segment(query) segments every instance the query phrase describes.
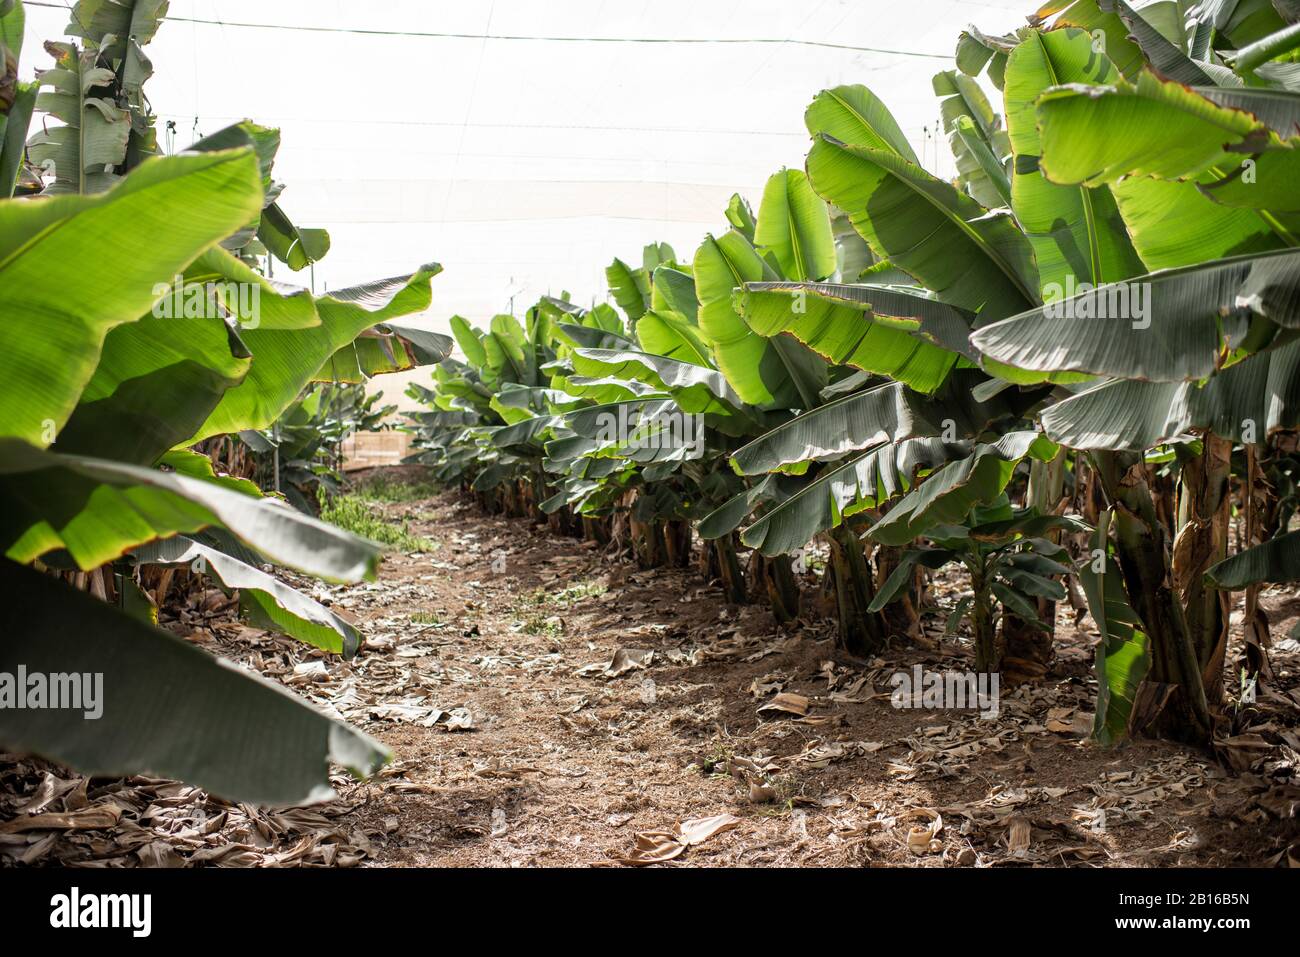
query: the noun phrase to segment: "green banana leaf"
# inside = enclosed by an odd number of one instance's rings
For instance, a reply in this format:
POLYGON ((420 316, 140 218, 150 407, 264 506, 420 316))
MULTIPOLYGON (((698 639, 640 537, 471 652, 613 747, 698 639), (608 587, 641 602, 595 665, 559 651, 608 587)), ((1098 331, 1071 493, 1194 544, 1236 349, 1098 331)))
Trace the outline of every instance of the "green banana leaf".
POLYGON ((146 774, 182 780, 230 800, 269 805, 295 805, 333 798, 329 780, 330 763, 342 765, 361 777, 372 774, 390 758, 384 746, 342 722, 325 716, 280 686, 213 657, 191 643, 146 624, 44 574, 0 559, 0 586, 11 622, 0 648, 0 671, 10 674, 87 675, 97 678, 101 718, 87 721, 86 710, 0 708, 0 738, 8 749, 36 753, 101 778, 146 774))
POLYGON ((1256 584, 1267 583, 1284 583, 1300 580, 1300 531, 1282 534, 1264 543, 1242 551, 1210 568, 1206 579, 1217 588, 1228 590, 1242 590, 1256 584))
POLYGON ((795 281, 818 281, 830 278, 837 268, 837 258, 829 213, 825 204, 813 190, 805 173, 800 170, 784 169, 768 178, 760 205, 754 243, 760 252, 775 257, 784 278, 795 281))
POLYGON ((91 570, 118 558, 136 546, 179 533, 192 533, 211 526, 223 527, 271 561, 335 582, 374 578, 381 547, 273 500, 257 498, 222 483, 118 462, 51 453, 14 439, 0 439, 0 496, 6 504, 0 519, 0 547, 10 559, 26 564, 54 550, 65 550, 82 570, 91 570))
POLYGON ((108 331, 149 313, 163 287, 205 250, 254 216, 261 200, 256 161, 250 150, 158 159, 141 166, 109 192, 93 196, 62 196, 38 203, 17 200, 0 202, 0 380, 7 386, 0 394, 0 433, 48 446, 68 419, 96 369, 108 331))
POLYGON ((216 578, 227 591, 238 590, 242 615, 253 625, 282 633, 348 659, 355 657, 362 637, 355 627, 317 602, 269 574, 222 551, 181 536, 166 540, 147 544, 133 550, 132 557, 138 565, 185 565, 216 578))

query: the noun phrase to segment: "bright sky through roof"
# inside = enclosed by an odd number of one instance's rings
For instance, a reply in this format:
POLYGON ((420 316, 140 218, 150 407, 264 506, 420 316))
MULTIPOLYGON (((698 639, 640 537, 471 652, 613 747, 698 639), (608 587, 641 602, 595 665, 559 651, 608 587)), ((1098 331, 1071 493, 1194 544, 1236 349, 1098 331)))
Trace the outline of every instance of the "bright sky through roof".
MULTIPOLYGON (((317 291, 408 272, 425 260, 443 263, 427 325, 443 330, 454 312, 483 325, 495 312, 526 309, 539 295, 569 290, 581 305, 606 296, 604 268, 615 255, 638 262, 645 243, 664 240, 688 260, 705 233, 725 228, 722 209, 736 190, 757 206, 765 178, 783 166, 801 166, 808 146, 802 111, 818 90, 843 83, 863 83, 883 98, 932 172, 952 176, 952 155, 932 136, 939 113, 930 78, 949 67, 959 32, 970 22, 991 33, 1022 26, 1035 0, 806 0, 801 4, 763 0, 654 0, 478 0, 456 3, 376 0, 364 5, 328 0, 171 0, 170 17, 147 50, 156 71, 146 90, 163 127, 174 120, 176 149, 245 116, 283 131, 275 177, 288 185, 280 204, 298 225, 328 228, 333 251, 316 269, 317 291), (797 43, 661 43, 502 39, 522 37, 799 40, 903 52, 873 52, 797 43)), ((39 42, 62 37, 68 12, 29 5, 23 73, 51 65, 39 42)), ((275 278, 307 284, 309 274, 280 269, 275 278)), ((402 390, 391 380, 381 383, 391 401, 402 390)))

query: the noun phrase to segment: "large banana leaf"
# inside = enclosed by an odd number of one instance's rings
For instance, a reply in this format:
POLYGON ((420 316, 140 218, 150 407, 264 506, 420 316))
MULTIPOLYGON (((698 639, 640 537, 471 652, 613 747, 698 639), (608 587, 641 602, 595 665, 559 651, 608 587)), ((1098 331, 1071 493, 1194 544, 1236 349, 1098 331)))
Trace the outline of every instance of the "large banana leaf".
POLYGON ((634 350, 574 349, 574 369, 581 374, 594 377, 605 376, 638 381, 670 392, 683 410, 689 413, 717 413, 725 415, 740 408, 742 403, 720 372, 705 367, 634 350))
POLYGON ((768 179, 760 206, 754 242, 758 249, 775 257, 785 278, 796 281, 818 281, 830 278, 837 268, 837 260, 829 213, 825 204, 813 190, 804 171, 784 169, 768 179))
MULTIPOLYGON (((1184 53, 1182 36, 1178 37, 1177 45, 1156 27, 1160 13, 1166 11, 1176 16, 1182 4, 1151 4, 1140 13, 1121 0, 1099 0, 1098 5, 1103 12, 1116 14, 1127 28, 1130 39, 1138 45, 1151 67, 1163 76, 1186 85, 1211 85, 1215 82, 1205 68, 1184 53)), ((1183 34, 1183 24, 1180 20, 1174 27, 1183 34)))
POLYGON ((811 135, 825 133, 839 141, 850 145, 892 151, 913 165, 919 166, 920 162, 891 112, 869 89, 861 85, 846 85, 819 92, 805 112, 805 125, 811 135))
POLYGON ((696 253, 693 267, 699 304, 699 330, 709 341, 717 365, 743 401, 753 405, 777 404, 788 407, 797 404, 798 393, 773 344, 767 339, 754 333, 732 306, 732 292, 747 282, 764 280, 772 271, 747 238, 736 230, 730 230, 718 238, 708 235, 696 253))
POLYGON ((135 322, 117 327, 109 333, 98 365, 74 412, 59 433, 54 449, 60 452, 148 465, 199 429, 227 391, 242 382, 252 363, 251 355, 235 331, 219 318, 175 319, 148 315, 135 322))
POLYGON ((206 422, 185 444, 191 444, 209 436, 270 427, 330 358, 364 331, 401 316, 426 310, 431 300, 430 280, 441 271, 441 266, 431 262, 409 276, 380 280, 356 287, 331 292, 315 301, 321 324, 313 328, 290 330, 260 328, 243 330, 241 337, 254 357, 252 366, 242 383, 226 392, 206 422))
POLYGON ((157 284, 166 283, 206 249, 254 216, 261 200, 257 166, 251 150, 159 159, 143 165, 108 193, 94 196, 63 196, 40 202, 0 201, 0 382, 0 434, 20 437, 33 444, 48 445, 70 415, 97 366, 106 334, 115 326, 134 321, 149 312, 158 297, 157 284))
MULTIPOLYGON (((58 438, 58 451, 146 464, 193 435, 207 420, 224 395, 242 381, 252 362, 251 354, 231 324, 237 320, 247 329, 300 330, 321 325, 314 302, 307 291, 269 282, 219 246, 204 252, 172 285, 157 308, 137 321, 116 326, 106 336, 98 365, 77 406, 58 438)), ((446 337, 437 336, 439 346, 450 345, 446 337)), ((416 364, 413 360, 399 366, 407 369, 416 364)))
POLYGON ((1056 184, 1110 185, 1137 251, 1150 271, 1297 244, 1295 217, 1262 209, 1232 208, 1218 205, 1201 190, 1241 173, 1245 153, 1272 148, 1271 156, 1280 156, 1278 136, 1245 110, 1224 108, 1203 94, 1142 72, 1135 85, 1125 81, 1113 87, 1064 86, 1045 93, 1037 104, 1036 114, 1041 134, 1043 175, 1056 184))
POLYGON ((136 563, 146 565, 187 565, 212 575, 228 590, 237 590, 243 615, 256 626, 280 632, 349 659, 356 655, 360 644, 360 634, 354 626, 315 601, 271 575, 224 552, 181 536, 148 544, 134 550, 133 557, 136 563))
POLYGON ((822 197, 844 211, 876 255, 917 278, 943 301, 979 314, 984 322, 1020 312, 1038 302, 1038 284, 1031 247, 1009 216, 990 212, 946 182, 938 179, 893 152, 845 144, 823 132, 817 132, 806 163, 812 184, 822 197))
POLYGON ((731 458, 735 471, 745 475, 773 472, 801 462, 838 460, 850 452, 917 437, 945 435, 951 440, 979 435, 999 419, 1017 420, 1042 394, 1014 393, 1020 401, 1013 403, 1000 395, 979 403, 970 394, 977 384, 988 380, 977 370, 965 370, 952 378, 947 387, 937 396, 920 395, 896 381, 838 398, 781 424, 736 451, 731 458))
POLYGON ((1071 278, 1096 285, 1121 280, 1146 271, 1132 245, 1109 187, 1060 186, 1047 180, 1039 170, 1041 147, 1034 106, 1044 89, 1066 83, 1114 84, 1120 75, 1109 59, 1094 52, 1091 36, 1077 29, 1062 29, 1045 33, 1031 29, 1009 57, 1004 88, 1008 131, 1015 160, 1011 189, 1011 206, 1035 252, 1041 286, 1057 293, 1056 299, 1071 278))
POLYGON ((451 337, 414 326, 388 322, 364 331, 354 340, 337 350, 313 377, 313 381, 322 382, 361 384, 378 375, 406 371, 423 366, 437 364, 450 356, 454 344, 451 337))
POLYGON ((1125 78, 1133 80, 1147 64, 1142 50, 1130 37, 1128 28, 1113 11, 1102 11, 1097 0, 1077 0, 1072 3, 1053 2, 1039 11, 1035 18, 1041 20, 1060 11, 1053 25, 1057 28, 1072 27, 1080 29, 1095 37, 1101 53, 1115 64, 1125 78))
POLYGON ((1252 585, 1264 583, 1287 583, 1300 580, 1300 531, 1280 535, 1262 544, 1242 551, 1228 559, 1213 566, 1207 573, 1208 580, 1216 587, 1229 590, 1242 590, 1252 585))
POLYGON ((13 439, 0 439, 0 499, 6 503, 0 515, 0 548, 12 560, 26 564, 54 550, 64 549, 82 570, 91 570, 118 558, 136 546, 179 533, 192 533, 213 525, 223 527, 270 560, 319 577, 342 582, 374 577, 381 547, 272 500, 256 498, 214 481, 111 461, 50 453, 13 439))
POLYGON ((734 469, 741 475, 753 475, 775 471, 796 463, 837 461, 850 452, 915 437, 939 435, 942 430, 929 416, 934 404, 895 381, 833 401, 793 418, 736 451, 731 460, 734 469))
POLYGON ((972 344, 986 356, 1016 368, 1046 372, 1062 370, 1158 382, 1196 381, 1210 374, 1221 364, 1225 341, 1235 349, 1256 322, 1265 321, 1287 329, 1300 328, 1300 250, 1285 250, 1269 254, 1240 256, 1211 263, 1155 273, 1135 280, 1085 291, 978 330, 971 337, 972 344))
POLYGON ((267 279, 220 246, 216 246, 203 253, 185 270, 178 289, 175 283, 169 295, 173 301, 170 311, 173 318, 183 318, 178 307, 185 304, 187 295, 194 286, 214 284, 232 320, 244 329, 264 329, 285 330, 313 328, 321 324, 314 299, 308 289, 267 279), (250 300, 253 294, 256 286, 256 308, 252 315, 241 314, 245 302, 235 302, 238 292, 250 300))
POLYGON ((1065 85, 1042 94, 1035 110, 1041 130, 1043 172, 1051 182, 1094 186, 1113 183, 1125 175, 1154 176, 1165 179, 1190 179, 1215 170, 1240 167, 1240 154, 1229 147, 1262 146, 1276 137, 1255 116, 1240 109, 1225 108, 1180 84, 1161 80, 1149 72, 1143 72, 1135 85, 1122 79, 1110 86, 1065 85))
POLYGON ((1261 442, 1272 430, 1300 426, 1300 342, 1294 342, 1242 360, 1209 378, 1205 384, 1120 381, 1105 383, 1059 402, 1042 412, 1043 429, 1055 440, 1073 449, 1146 450, 1177 438, 1194 429, 1208 429, 1221 436, 1244 442, 1261 442))
POLYGON ((694 277, 683 269, 662 265, 655 269, 652 275, 652 295, 655 310, 676 313, 693 325, 698 325, 698 312, 699 302, 696 294, 694 277))
POLYGON ((644 351, 689 363, 712 368, 711 351, 699 328, 676 313, 650 310, 643 314, 636 324, 636 337, 644 351))
POLYGON ((191 643, 143 623, 42 573, 0 559, 0 583, 5 619, 5 640, 0 643, 0 671, 10 674, 87 675, 99 681, 101 718, 87 721, 86 710, 0 708, 0 739, 8 749, 36 753, 99 777, 147 774, 183 780, 231 800, 274 805, 302 804, 330 798, 329 765, 335 762, 362 776, 373 773, 389 759, 384 746, 342 722, 326 717, 276 684, 212 657, 191 643))
POLYGON ((920 337, 925 316, 935 323, 955 323, 963 334, 967 328, 956 310, 925 296, 877 286, 773 282, 746 283, 734 296, 734 306, 754 332, 769 338, 787 333, 830 362, 889 376, 920 392, 933 392, 943 383, 959 356, 920 337))

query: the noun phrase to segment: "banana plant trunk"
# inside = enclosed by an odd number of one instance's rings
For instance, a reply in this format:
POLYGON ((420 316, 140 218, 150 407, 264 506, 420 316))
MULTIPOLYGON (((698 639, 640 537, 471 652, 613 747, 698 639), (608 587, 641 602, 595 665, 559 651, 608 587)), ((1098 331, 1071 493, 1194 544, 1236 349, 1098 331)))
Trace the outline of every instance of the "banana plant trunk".
POLYGON ((1209 432, 1204 437, 1202 453, 1184 463, 1178 505, 1179 531, 1174 541, 1172 569, 1174 586, 1185 608, 1188 632, 1201 673, 1207 703, 1212 708, 1222 704, 1224 697, 1223 671, 1229 634, 1230 593, 1205 584, 1205 573, 1216 563, 1226 559, 1231 504, 1230 487, 1232 443, 1209 432))
POLYGON ((715 540, 712 544, 716 552, 721 581, 727 603, 735 604, 746 604, 747 597, 744 574, 736 553, 734 532, 715 540))
POLYGON ((1116 553, 1130 603, 1145 626, 1149 644, 1150 666, 1135 698, 1130 719, 1130 732, 1207 745, 1213 733, 1200 666, 1183 606, 1174 591, 1170 550, 1149 488, 1141 455, 1101 451, 1095 456, 1098 474, 1114 510, 1116 553))
POLYGON ((888 635, 884 620, 880 615, 869 611, 875 592, 870 565, 862 544, 856 533, 846 525, 842 525, 830 532, 831 570, 834 581, 839 630, 839 644, 847 651, 856 655, 863 656, 876 652, 885 645, 888 635))
POLYGON ((775 619, 782 624, 788 623, 798 618, 800 608, 799 589, 793 572, 791 556, 779 555, 768 558, 755 550, 752 569, 755 587, 766 597, 775 619))
POLYGON ((975 649, 975 672, 983 674, 991 674, 1000 670, 1003 656, 998 640, 997 627, 988 572, 983 562, 975 562, 970 566, 972 595, 970 619, 975 649))

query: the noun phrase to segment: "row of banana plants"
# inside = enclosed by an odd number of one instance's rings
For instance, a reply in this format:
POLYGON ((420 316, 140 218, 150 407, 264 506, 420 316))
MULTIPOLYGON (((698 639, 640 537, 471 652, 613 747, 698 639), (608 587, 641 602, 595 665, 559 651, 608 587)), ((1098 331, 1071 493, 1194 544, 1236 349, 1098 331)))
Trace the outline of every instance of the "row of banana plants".
POLYGON ((1287 532, 1294 505, 1300 312, 1300 11, 1287 1, 1156 2, 1138 10, 1115 0, 1049 3, 1011 35, 960 34, 955 68, 933 78, 959 174, 952 182, 927 172, 885 104, 863 85, 820 91, 804 115, 811 143, 804 170, 783 169, 769 178, 756 213, 737 195, 689 260, 663 244, 647 246, 640 266, 616 259, 607 272, 613 303, 583 308, 566 295, 542 298, 521 320, 500 314, 484 329, 451 319, 462 357, 439 364, 431 387, 411 391, 431 408, 417 419, 422 460, 446 483, 462 482, 494 510, 547 516, 556 529, 623 544, 644 564, 688 562, 693 532, 703 541, 699 562, 738 601, 761 595, 787 621, 817 603, 834 608, 843 647, 862 654, 918 631, 930 571, 957 564, 969 572, 970 590, 946 622, 949 633, 967 624, 978 668, 1032 681, 1050 665, 1058 601, 1088 609, 1098 629, 1095 737, 1103 743, 1145 733, 1205 744, 1228 717, 1225 671, 1248 682, 1268 681, 1268 621, 1258 601, 1262 583, 1300 579, 1300 533, 1287 532), (1237 669, 1226 666, 1232 590, 1246 591, 1246 646, 1237 669), (737 551, 749 548, 748 582, 737 551))
POLYGON ((24 28, 22 3, 3 0, 0 15, 6 70, 0 94, 0 464, 0 605, 5 622, 0 661, 9 699, 0 703, 0 746, 40 754, 94 775, 150 774, 178 778, 232 799, 270 804, 300 803, 329 796, 331 764, 367 775, 388 759, 381 744, 266 680, 225 663, 158 626, 158 602, 174 574, 198 576, 235 595, 246 620, 338 655, 355 655, 361 638, 353 625, 272 574, 275 564, 334 583, 374 578, 380 547, 305 514, 252 482, 218 472, 205 449, 238 436, 259 437, 288 414, 311 424, 321 409, 317 383, 363 383, 372 375, 438 362, 451 353, 452 341, 395 320, 428 309, 437 264, 324 296, 267 278, 270 258, 299 271, 329 251, 326 232, 295 227, 277 204, 283 187, 272 178, 279 133, 248 121, 232 125, 173 155, 161 155, 144 85, 152 71, 145 49, 167 15, 165 0, 82 0, 72 8, 68 40, 45 45, 55 62, 30 85, 17 81, 24 28), (96 676, 104 695, 94 721, 64 700, 79 676, 96 676))

